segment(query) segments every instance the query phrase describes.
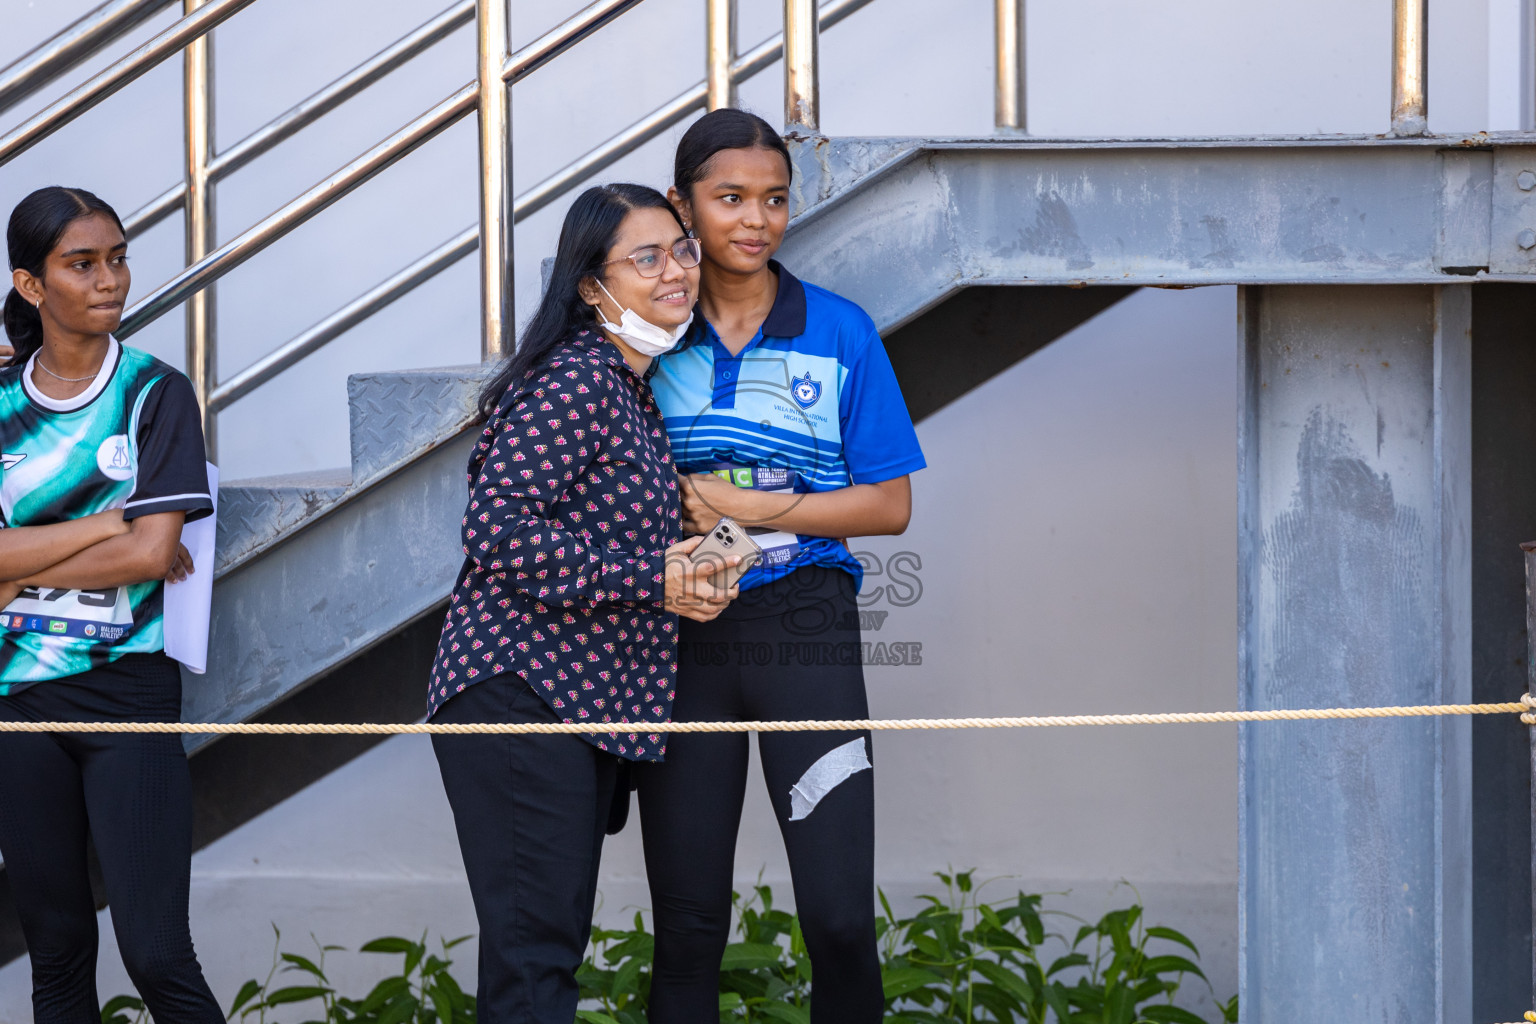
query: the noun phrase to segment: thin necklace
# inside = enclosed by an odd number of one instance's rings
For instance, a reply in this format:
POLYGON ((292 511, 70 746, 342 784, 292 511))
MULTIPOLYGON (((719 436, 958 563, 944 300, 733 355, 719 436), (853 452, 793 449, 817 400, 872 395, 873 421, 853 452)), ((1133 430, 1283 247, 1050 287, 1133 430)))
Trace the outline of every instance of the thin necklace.
POLYGON ((101 369, 87 376, 76 378, 68 378, 56 373, 50 369, 37 358, 35 364, 46 373, 61 381, 71 383, 77 383, 92 380, 99 375, 101 369))

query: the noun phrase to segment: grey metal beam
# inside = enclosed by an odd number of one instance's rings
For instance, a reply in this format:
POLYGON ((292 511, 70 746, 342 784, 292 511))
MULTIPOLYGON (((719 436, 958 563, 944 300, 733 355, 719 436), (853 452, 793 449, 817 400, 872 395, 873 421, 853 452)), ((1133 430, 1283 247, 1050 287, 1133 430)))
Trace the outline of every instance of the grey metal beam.
MULTIPOLYGON (((218 578, 207 674, 184 688, 184 713, 189 721, 239 721, 257 715, 319 675, 351 659, 445 599, 462 559, 458 526, 466 499, 463 472, 472 439, 466 434, 437 447, 344 504, 345 514, 320 515, 289 531, 279 551, 247 562, 218 578)), ((208 738, 191 738, 189 750, 205 745, 208 738)))
MULTIPOLYGON (((1471 695, 1471 291, 1465 286, 1244 288, 1240 296, 1239 537, 1240 705, 1249 708, 1464 702, 1471 695)), ((1456 1024, 1471 1019, 1471 781, 1470 722, 1435 720, 1376 728, 1355 724, 1244 727, 1240 734, 1240 989, 1245 1022, 1264 1024, 1314 1019, 1319 1011, 1341 1019, 1456 1024)))
POLYGON ((823 140, 799 146, 797 190, 811 208, 798 216, 784 256, 810 280, 834 281, 886 327, 903 322, 959 287, 977 284, 1207 285, 1212 284, 1431 284, 1467 280, 1530 280, 1536 273, 1536 136, 1517 134, 1433 139, 1358 138, 1127 140, 823 140))

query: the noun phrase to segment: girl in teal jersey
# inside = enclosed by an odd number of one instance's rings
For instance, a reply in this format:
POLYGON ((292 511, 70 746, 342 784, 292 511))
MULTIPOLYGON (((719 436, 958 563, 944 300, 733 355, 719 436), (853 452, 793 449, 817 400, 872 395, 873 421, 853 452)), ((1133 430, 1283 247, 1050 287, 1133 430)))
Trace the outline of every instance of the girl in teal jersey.
MULTIPOLYGON (((0 719, 15 721, 177 721, 181 710, 180 670, 163 652, 163 587, 193 570, 179 537, 184 522, 211 512, 200 417, 189 380, 171 367, 114 340, 130 284, 125 233, 112 207, 84 190, 49 187, 27 196, 11 214, 6 238, 13 285, 4 302, 4 328, 13 350, 0 378, 0 719)), ((87 873, 87 837, 94 839, 124 965, 157 1023, 223 1020, 194 955, 188 922, 191 828, 190 776, 180 737, 173 735, 42 734, 0 733, 0 852, 32 962, 35 1021, 97 1024, 96 908, 87 873)))

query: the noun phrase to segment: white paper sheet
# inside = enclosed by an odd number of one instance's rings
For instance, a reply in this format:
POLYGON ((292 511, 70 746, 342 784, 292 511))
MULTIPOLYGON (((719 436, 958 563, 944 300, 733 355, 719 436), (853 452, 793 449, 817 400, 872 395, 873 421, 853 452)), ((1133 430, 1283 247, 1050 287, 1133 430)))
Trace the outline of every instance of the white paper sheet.
POLYGON ((184 526, 180 540, 192 557, 194 572, 179 583, 166 584, 164 594, 164 648, 167 655, 180 662, 191 672, 202 675, 206 670, 214 563, 218 492, 218 469, 211 462, 207 466, 209 492, 214 504, 214 513, 184 526))

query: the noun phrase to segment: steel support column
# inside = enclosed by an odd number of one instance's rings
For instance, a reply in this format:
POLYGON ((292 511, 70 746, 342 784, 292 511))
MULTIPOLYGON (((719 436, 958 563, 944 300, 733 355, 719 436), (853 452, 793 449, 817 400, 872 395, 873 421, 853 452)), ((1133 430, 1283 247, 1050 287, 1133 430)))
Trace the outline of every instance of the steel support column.
MULTIPOLYGON (((1471 698, 1470 287, 1269 287, 1240 290, 1241 377, 1239 530, 1241 706, 1251 708, 1462 702, 1471 698)), ((1411 722, 1302 724, 1298 727, 1245 726, 1240 738, 1241 998, 1247 1024, 1277 1024, 1316 1019, 1455 1024, 1471 1019, 1470 729, 1467 720, 1437 719, 1411 722)))

